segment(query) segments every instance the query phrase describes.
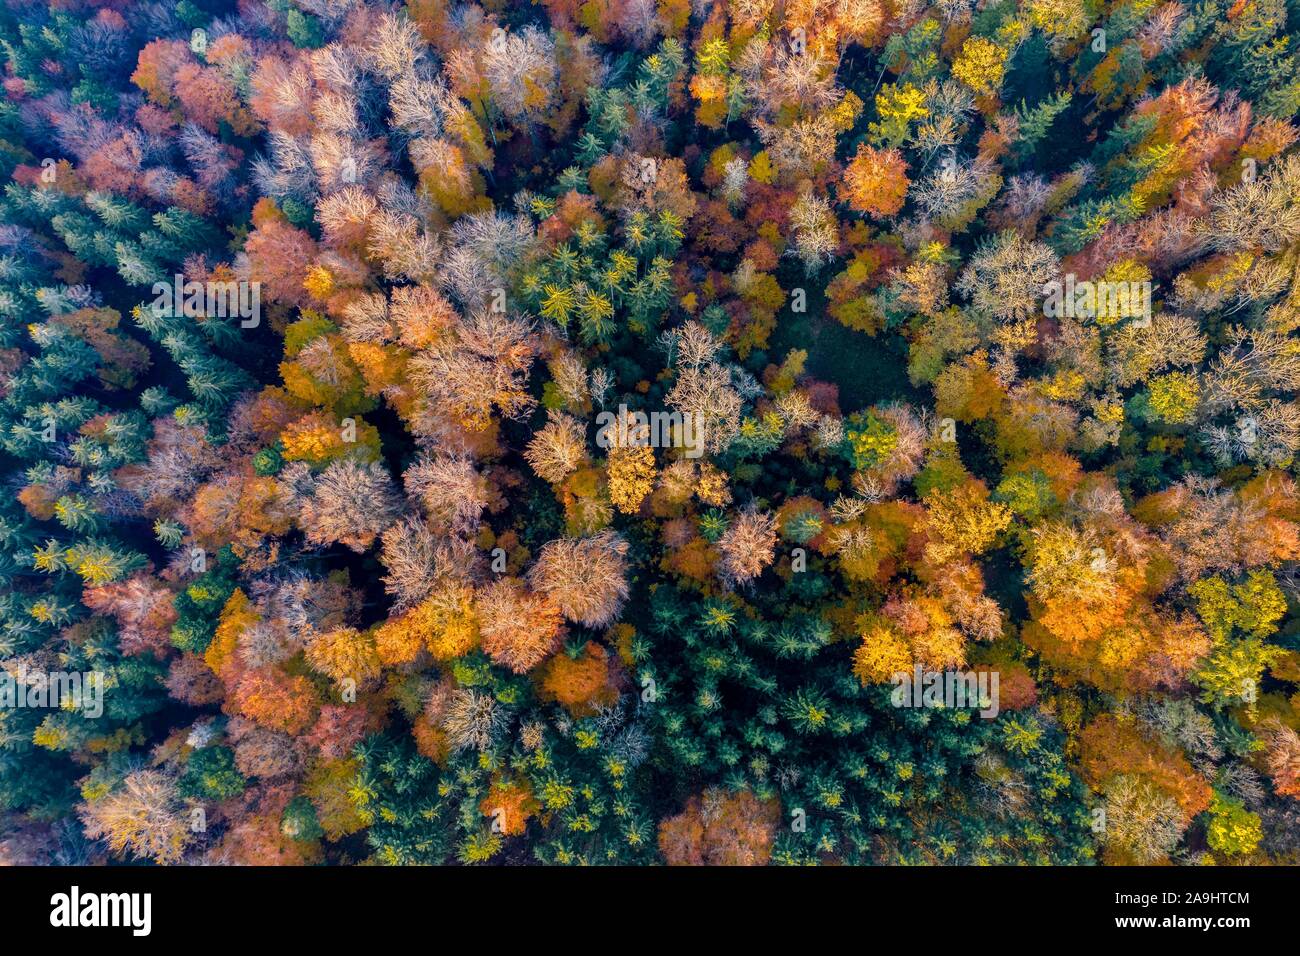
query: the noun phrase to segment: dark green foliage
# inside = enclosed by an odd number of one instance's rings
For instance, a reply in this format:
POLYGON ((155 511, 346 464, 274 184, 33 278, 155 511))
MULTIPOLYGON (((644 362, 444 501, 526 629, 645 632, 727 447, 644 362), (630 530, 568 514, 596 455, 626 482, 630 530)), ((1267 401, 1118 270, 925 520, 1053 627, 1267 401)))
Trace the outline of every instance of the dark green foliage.
POLYGON ((191 753, 178 785, 181 794, 199 800, 220 801, 241 795, 246 786, 246 779, 235 767, 233 751, 225 746, 206 746, 191 753))

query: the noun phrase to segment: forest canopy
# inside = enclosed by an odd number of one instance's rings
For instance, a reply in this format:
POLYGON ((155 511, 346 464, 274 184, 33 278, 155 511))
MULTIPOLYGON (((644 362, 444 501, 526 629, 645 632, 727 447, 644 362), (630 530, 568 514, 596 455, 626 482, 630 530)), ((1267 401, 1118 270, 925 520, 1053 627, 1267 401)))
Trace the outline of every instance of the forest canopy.
POLYGON ((208 864, 1300 864, 1300 3, 1295 0, 423 0, 5 0, 0 5, 0 544, 0 862, 208 864))

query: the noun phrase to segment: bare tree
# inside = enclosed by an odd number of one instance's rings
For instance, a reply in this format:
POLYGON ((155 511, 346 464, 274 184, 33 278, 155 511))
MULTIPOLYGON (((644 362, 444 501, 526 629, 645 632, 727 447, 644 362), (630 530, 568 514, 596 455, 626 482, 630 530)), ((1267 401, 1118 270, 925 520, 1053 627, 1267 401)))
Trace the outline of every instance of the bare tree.
POLYGON ((604 531, 588 538, 565 538, 552 541, 543 547, 528 576, 530 586, 553 601, 570 621, 594 628, 606 626, 616 619, 628 594, 627 569, 627 543, 613 532, 604 531))
POLYGON ((1024 319, 1037 311, 1047 283, 1059 277, 1060 262, 1054 252, 1044 244, 1026 240, 1016 232, 1003 232, 980 247, 961 274, 955 288, 970 298, 972 307, 1004 321, 1024 319))
POLYGON ((399 501, 391 478, 383 466, 377 463, 346 459, 330 464, 315 482, 312 495, 303 504, 299 520, 308 541, 317 544, 343 543, 354 551, 364 551, 373 544, 377 536, 395 520, 399 512, 399 501))
POLYGON ((752 509, 740 512, 716 545, 721 556, 720 569, 723 579, 733 584, 744 583, 757 577, 773 560, 777 535, 775 516, 752 509))
POLYGON ((579 468, 586 459, 586 441, 584 426, 574 417, 563 413, 551 411, 545 426, 534 434, 524 453, 524 457, 541 478, 556 485, 579 468))

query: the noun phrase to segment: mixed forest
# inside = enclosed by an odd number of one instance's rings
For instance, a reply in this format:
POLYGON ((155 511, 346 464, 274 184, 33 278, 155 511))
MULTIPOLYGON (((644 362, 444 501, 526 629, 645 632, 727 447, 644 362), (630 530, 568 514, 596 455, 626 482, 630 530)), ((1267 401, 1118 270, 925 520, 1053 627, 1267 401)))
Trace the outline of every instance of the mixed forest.
POLYGON ((1300 0, 179 0, 2 0, 0 26, 0 669, 11 684, 58 672, 99 675, 103 712, 73 705, 0 707, 0 861, 23 864, 1297 864, 1300 848, 1300 0), (895 675, 919 671, 998 676, 998 708, 895 706, 895 675), (656 412, 698 424, 699 444, 598 441, 600 415, 628 427, 656 412), (1051 285, 1149 289, 1116 309, 1048 307, 1051 285))

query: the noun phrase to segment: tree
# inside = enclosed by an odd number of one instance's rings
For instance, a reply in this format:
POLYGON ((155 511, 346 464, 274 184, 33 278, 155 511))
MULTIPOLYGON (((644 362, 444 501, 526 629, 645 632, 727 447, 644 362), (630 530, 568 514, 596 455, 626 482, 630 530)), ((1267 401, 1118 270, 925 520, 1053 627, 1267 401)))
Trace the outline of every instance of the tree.
POLYGON ((568 620, 592 628, 604 627, 616 619, 628 594, 626 558, 628 547, 624 540, 612 532, 605 531, 587 538, 555 540, 544 546, 527 576, 530 587, 553 602, 568 620))
POLYGON ((380 675, 380 661, 375 650, 372 636, 352 628, 342 628, 316 636, 308 642, 306 649, 306 661, 318 672, 338 682, 351 680, 356 685, 366 685, 380 675))
POLYGON ((1003 232, 982 245, 960 276, 955 288, 970 298, 972 307, 1004 321, 1023 319, 1038 311, 1039 302, 1049 281, 1058 280, 1059 261, 1051 249, 1040 243, 1026 241, 1016 232, 1003 232))
POLYGON ((491 89, 494 103, 512 121, 538 121, 552 105, 556 94, 557 76, 554 44, 550 37, 533 27, 528 27, 521 31, 489 42, 484 53, 484 72, 491 89))
POLYGON ((1245 809, 1240 800, 1216 795, 1209 808, 1211 819, 1207 829, 1207 842, 1211 848, 1227 856, 1236 856, 1250 853, 1255 850, 1262 838, 1259 816, 1245 809))
POLYGON ((254 220, 255 228, 246 241, 244 250, 248 257, 251 280, 261 283, 265 300, 293 306, 306 306, 309 299, 304 283, 311 261, 316 256, 316 246, 309 234, 289 224, 278 209, 268 200, 261 200, 255 213, 254 220))
POLYGON ((947 492, 932 492, 926 499, 928 518, 927 529, 931 537, 926 554, 927 558, 936 563, 942 563, 961 553, 978 554, 988 550, 1001 532, 1007 528, 1011 520, 1010 510, 1004 505, 989 500, 988 490, 979 482, 968 482, 947 492))
POLYGON ((1295 730, 1277 721, 1266 728, 1265 740, 1267 744, 1266 762, 1268 771, 1273 780, 1274 791, 1280 794, 1300 800, 1300 739, 1295 730))
POLYGON ((907 164, 898 149, 876 150, 863 143, 845 170, 843 183, 839 190, 842 199, 846 199, 853 208, 877 218, 884 218, 895 215, 902 209, 910 181, 906 175, 907 164))
POLYGON ((833 258, 839 247, 838 223, 833 214, 828 201, 809 190, 804 190, 790 211, 791 229, 793 237, 793 250, 803 264, 806 272, 811 275, 833 258))
POLYGON ((743 400, 732 386, 729 372, 722 366, 711 361, 697 364, 687 364, 679 368, 677 381, 665 399, 667 405, 691 416, 703 435, 706 452, 717 453, 728 447, 740 428, 739 416, 743 400))
POLYGON ((477 532, 481 516, 490 499, 491 491, 487 479, 478 471, 470 458, 460 455, 441 455, 434 457, 422 456, 406 470, 404 477, 407 492, 420 500, 435 529, 467 537, 477 532))
POLYGON ((413 516, 407 516, 384 531, 382 535, 382 562, 387 570, 385 577, 385 589, 395 597, 395 608, 400 611, 408 609, 423 600, 439 584, 439 579, 451 568, 469 569, 474 561, 459 542, 441 540, 435 536, 425 522, 413 516))
POLYGON ((21 861, 249 864, 868 864, 1295 863, 1299 858, 1296 599, 1300 594, 1300 308, 1294 288, 1300 232, 1300 37, 1287 0, 1130 5, 1064 2, 884 4, 877 0, 545 0, 526 13, 506 3, 178 3, 161 10, 24 0, 0 14, 5 70, 0 125, 0 449, 0 692, 47 693, 50 674, 104 679, 100 716, 79 705, 0 707, 0 857, 21 861), (891 683, 918 668, 1001 680, 995 718, 964 707, 894 707, 891 683), (627 411, 682 420, 672 435, 600 431, 589 449, 588 419, 627 411), (260 291, 256 315, 212 314, 215 294, 260 291), (203 293, 181 309, 154 308, 174 281, 203 293))
POLYGON ((497 663, 516 673, 527 673, 559 648, 563 631, 561 609, 548 598, 531 592, 515 578, 500 578, 477 593, 475 603, 478 613, 483 650, 497 663))
POLYGON ((556 654, 540 668, 540 693, 543 699, 551 699, 562 705, 573 717, 589 717, 613 707, 618 699, 619 672, 608 650, 593 642, 587 642, 579 654, 564 653, 556 654))
POLYGON ((1181 839, 1184 827, 1182 814, 1177 803, 1147 779, 1132 775, 1119 775, 1112 778, 1105 787, 1105 824, 1104 839, 1108 852, 1123 860, 1130 860, 1137 865, 1151 865, 1167 860, 1181 839))
POLYGON ((1239 183, 1227 190, 1215 193, 1209 225, 1209 239, 1221 251, 1234 252, 1245 249, 1275 252, 1293 243, 1300 234, 1300 205, 1294 200, 1296 183, 1300 183, 1300 159, 1290 156, 1269 167, 1265 175, 1252 181, 1239 183))
POLYGON ((303 502, 299 517, 299 523, 309 541, 318 544, 342 543, 356 552, 364 551, 371 547, 375 540, 398 516, 398 499, 387 471, 377 463, 345 459, 331 463, 313 484, 311 496, 303 502))
POLYGON ((775 516, 754 510, 740 512, 717 544, 720 555, 719 571, 724 580, 734 584, 744 583, 758 576, 773 560, 777 536, 775 516))
POLYGON ((265 666, 248 670, 239 675, 228 699, 228 706, 236 712, 268 728, 292 735, 300 734, 315 721, 319 705, 314 686, 305 676, 289 676, 276 667, 265 666))
POLYGON ((178 781, 178 791, 183 796, 199 800, 224 800, 238 796, 244 791, 246 784, 244 777, 236 768, 234 754, 229 748, 217 745, 204 747, 192 752, 186 764, 185 772, 178 781))
POLYGON ((1182 753, 1169 746, 1153 742, 1132 726, 1121 724, 1114 716, 1107 714, 1088 725, 1081 735, 1081 768, 1085 780, 1095 788, 1104 786, 1114 774, 1132 774, 1147 780, 1151 785, 1174 801, 1179 809, 1181 826, 1185 828, 1194 816, 1209 806, 1213 795, 1207 783, 1194 772, 1182 753))
POLYGON ((486 751, 501 737, 509 723, 509 715, 491 696, 472 690, 461 690, 452 692, 441 717, 441 724, 451 746, 454 750, 471 749, 486 751))
POLYGON ((586 447, 585 430, 575 417, 563 413, 550 412, 546 425, 533 435, 524 454, 525 458, 539 476, 554 484, 561 482, 586 461, 586 447))
POLYGON ((609 449, 607 467, 610 502, 620 511, 626 514, 636 514, 653 488, 656 474, 654 452, 648 445, 615 445, 609 449))
POLYGON ((160 657, 170 644, 169 634, 176 617, 172 592, 148 575, 141 573, 118 583, 87 589, 83 593, 82 601, 93 610, 114 615, 119 623, 120 631, 118 640, 123 653, 132 654, 149 651, 160 657))
POLYGON ((682 813, 665 819, 660 825, 659 848, 669 865, 706 865, 739 866, 764 865, 770 857, 775 830, 781 808, 776 800, 761 801, 745 790, 733 795, 717 788, 691 797, 682 813))
POLYGON ((128 853, 164 865, 180 862, 192 836, 182 812, 174 782, 158 770, 141 770, 126 775, 118 787, 79 808, 87 836, 93 839, 103 839, 114 854, 128 853))
POLYGON ((530 322, 523 318, 484 309, 473 312, 457 326, 456 335, 414 356, 410 366, 413 384, 426 389, 435 402, 445 405, 452 416, 467 429, 478 432, 487 428, 494 408, 509 418, 519 418, 531 411, 536 402, 525 391, 526 377, 538 345, 530 322))
POLYGON ((968 86, 977 94, 986 95, 995 94, 1001 86, 1008 54, 1006 50, 986 38, 974 36, 966 40, 952 65, 953 76, 968 86))

